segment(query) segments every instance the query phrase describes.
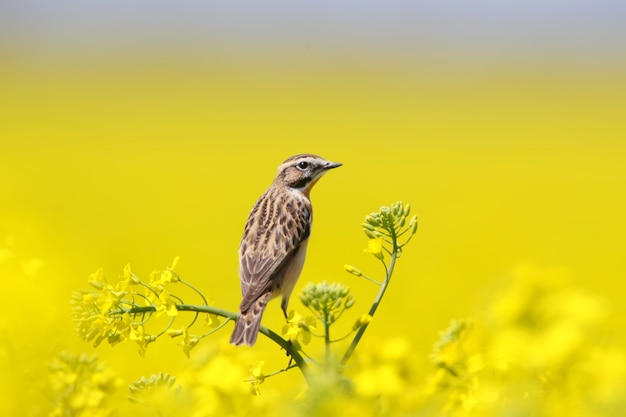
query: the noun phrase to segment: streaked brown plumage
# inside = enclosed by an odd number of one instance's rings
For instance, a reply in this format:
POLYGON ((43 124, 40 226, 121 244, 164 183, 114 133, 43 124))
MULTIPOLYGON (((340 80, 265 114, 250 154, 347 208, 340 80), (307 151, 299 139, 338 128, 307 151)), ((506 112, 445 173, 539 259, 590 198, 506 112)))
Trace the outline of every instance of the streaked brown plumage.
POLYGON ((229 343, 237 345, 246 344, 250 346, 255 344, 263 312, 270 299, 282 294, 281 307, 286 317, 289 298, 303 267, 312 220, 312 207, 309 197, 310 190, 324 173, 341 165, 310 154, 301 154, 290 157, 279 166, 277 175, 268 190, 259 198, 248 217, 239 249, 239 270, 241 282, 242 298, 239 317, 229 343))

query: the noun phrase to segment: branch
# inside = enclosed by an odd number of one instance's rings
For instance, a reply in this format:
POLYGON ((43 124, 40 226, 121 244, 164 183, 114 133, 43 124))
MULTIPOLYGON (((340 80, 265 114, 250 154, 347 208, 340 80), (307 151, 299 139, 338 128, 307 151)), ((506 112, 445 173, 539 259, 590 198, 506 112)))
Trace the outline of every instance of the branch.
MULTIPOLYGON (((265 326, 261 325, 258 331, 267 337, 284 349, 293 360, 308 382, 308 365, 293 344, 265 326)), ((206 313, 211 314, 232 320, 234 323, 237 319, 239 315, 231 311, 207 305, 177 304, 175 308, 179 311, 190 311, 200 313, 206 313)), ((134 307, 126 311, 128 314, 136 314, 156 312, 156 307, 152 306, 143 306, 139 307, 134 307)))

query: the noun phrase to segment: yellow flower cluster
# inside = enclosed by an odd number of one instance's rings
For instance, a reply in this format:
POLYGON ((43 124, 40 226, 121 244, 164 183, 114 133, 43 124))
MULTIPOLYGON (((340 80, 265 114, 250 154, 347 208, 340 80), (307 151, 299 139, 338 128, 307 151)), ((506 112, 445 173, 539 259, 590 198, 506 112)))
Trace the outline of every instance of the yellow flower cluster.
POLYGON ((423 370, 419 369, 419 362, 413 353, 409 341, 401 336, 390 339, 376 342, 367 346, 365 352, 359 352, 360 365, 350 372, 353 381, 356 398, 361 398, 377 409, 380 415, 392 415, 399 414, 403 410, 419 410, 424 397, 423 388, 423 370))
MULTIPOLYGON (((384 261, 385 257, 385 252, 390 254, 395 253, 399 257, 402 252, 402 248, 410 241, 417 231, 418 223, 416 214, 409 219, 411 208, 409 204, 405 204, 401 201, 397 201, 389 206, 382 206, 378 212, 371 213, 365 217, 362 227, 366 235, 369 239, 367 247, 365 251, 375 256, 379 260, 384 261), (399 239, 404 236, 402 243, 399 239), (391 248, 386 247, 386 243, 391 248)), ((357 272, 349 268, 345 269, 351 273, 357 272)))
POLYGON ((458 415, 591 415, 620 399, 619 391, 626 372, 626 358, 623 353, 604 343, 596 333, 606 313, 606 306, 598 299, 568 286, 561 273, 553 270, 542 270, 523 265, 514 271, 511 288, 499 295, 489 308, 487 316, 481 322, 466 320, 454 321, 435 346, 432 360, 439 368, 431 381, 431 393, 444 393, 447 397, 447 408, 458 415))
MULTIPOLYGON (((174 337, 182 336, 182 345, 184 353, 189 356, 190 351, 204 335, 200 336, 191 334, 189 330, 195 319, 188 325, 179 329, 171 329, 183 300, 166 289, 168 285, 183 283, 195 290, 192 286, 181 280, 174 270, 178 262, 176 257, 172 265, 163 271, 152 271, 148 284, 144 282, 132 272, 130 266, 126 265, 120 278, 115 284, 110 284, 101 269, 90 275, 89 282, 93 289, 75 291, 71 298, 72 312, 77 332, 84 341, 93 341, 94 346, 98 346, 104 340, 113 345, 131 340, 139 345, 139 353, 143 356, 148 345, 164 334, 174 337), (152 316, 156 318, 162 316, 170 319, 164 329, 155 334, 147 333, 145 324, 152 316)), ((207 327, 215 328, 220 324, 216 315, 205 313, 207 327)), ((208 306, 205 298, 201 295, 204 302, 204 306, 208 306)))
POLYGON ((105 340, 112 345, 130 340, 134 341, 140 346, 140 353, 144 353, 148 344, 156 340, 154 335, 146 334, 141 318, 141 311, 133 312, 139 305, 134 301, 138 297, 143 297, 146 301, 144 305, 154 304, 156 312, 168 311, 170 298, 167 292, 161 288, 161 293, 157 293, 155 287, 147 287, 145 293, 141 295, 133 291, 132 287, 141 284, 128 265, 124 269, 123 278, 114 285, 109 284, 102 269, 90 275, 89 283, 94 289, 74 291, 71 302, 73 318, 76 325, 76 330, 82 339, 86 341, 93 341, 95 347, 105 340))
MULTIPOLYGON (((253 415, 259 417, 280 414, 295 416, 343 416, 353 414, 364 416, 427 416, 434 415, 467 416, 533 415, 542 416, 599 415, 619 415, 610 411, 624 409, 626 402, 622 396, 626 371, 626 358, 623 352, 607 343, 603 343, 600 330, 607 308, 602 301, 568 285, 557 271, 521 267, 514 271, 510 287, 497 295, 484 311, 473 318, 453 321, 436 342, 431 357, 433 366, 425 368, 423 356, 415 352, 407 339, 399 337, 376 341, 370 337, 354 356, 354 361, 341 372, 338 368, 311 368, 306 391, 301 386, 281 391, 273 384, 265 384, 262 394, 259 387, 269 377, 279 372, 265 371, 266 363, 254 359, 253 352, 224 345, 206 343, 194 356, 197 360, 175 380, 171 375, 161 374, 141 379, 130 386, 130 399, 149 415, 159 414, 176 416, 253 415)), ((116 379, 97 366, 85 366, 81 377, 69 371, 66 363, 53 367, 54 390, 59 407, 98 408, 92 415, 107 415, 116 379), (80 381, 71 391, 63 390, 71 381, 80 381), (104 385, 94 385, 94 381, 101 381, 104 385)), ((292 312, 282 332, 292 343, 307 344, 317 320, 292 312)), ((328 285, 311 290, 306 294, 334 294, 345 303, 345 289, 328 285)), ((189 351, 200 340, 185 330, 169 330, 179 336, 189 351)), ((365 314, 360 320, 367 323, 372 318, 365 314)))
POLYGON ((120 380, 115 377, 111 369, 99 363, 96 356, 83 354, 79 355, 63 352, 55 358, 50 366, 48 395, 53 399, 54 405, 49 417, 74 416, 106 416, 113 415, 114 410, 109 397, 120 387, 120 380))

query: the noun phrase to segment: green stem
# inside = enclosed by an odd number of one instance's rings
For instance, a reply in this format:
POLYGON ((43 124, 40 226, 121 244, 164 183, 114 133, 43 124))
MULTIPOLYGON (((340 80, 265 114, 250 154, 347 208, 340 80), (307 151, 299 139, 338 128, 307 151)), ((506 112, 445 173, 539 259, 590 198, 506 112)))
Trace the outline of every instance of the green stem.
POLYGON ((323 323, 324 325, 324 330, 325 352, 325 365, 327 368, 330 367, 331 353, 330 326, 327 312, 325 312, 323 323))
MULTIPOLYGON (((385 265, 386 273, 386 278, 381 284, 379 291, 368 313, 372 317, 373 317, 380 303, 389 284, 394 268, 396 260, 398 247, 397 242, 394 235, 394 245, 390 260, 388 267, 385 265)), ((345 365, 354 352, 363 335, 369 324, 365 324, 359 328, 352 341, 345 353, 341 361, 341 365, 345 365)))
MULTIPOLYGON (((260 325, 259 332, 269 338, 287 352, 287 353, 293 360, 295 364, 300 370, 307 381, 309 378, 308 365, 304 359, 290 341, 284 339, 279 335, 265 326, 260 325)), ((205 313, 212 314, 229 319, 236 323, 239 314, 230 311, 207 305, 177 304, 176 307, 178 311, 190 311, 200 313, 205 313)), ((131 314, 136 314, 153 312, 157 311, 155 306, 144 306, 140 307, 134 307, 125 312, 131 314)))

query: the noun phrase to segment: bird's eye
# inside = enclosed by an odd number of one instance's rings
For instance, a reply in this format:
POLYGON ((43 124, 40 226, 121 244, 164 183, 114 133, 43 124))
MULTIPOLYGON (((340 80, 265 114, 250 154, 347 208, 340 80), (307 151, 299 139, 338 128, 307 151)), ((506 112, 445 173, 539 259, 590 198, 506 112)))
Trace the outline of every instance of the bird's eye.
POLYGON ((305 161, 302 161, 298 163, 297 166, 300 170, 304 170, 304 169, 308 168, 309 164, 309 163, 305 161))

